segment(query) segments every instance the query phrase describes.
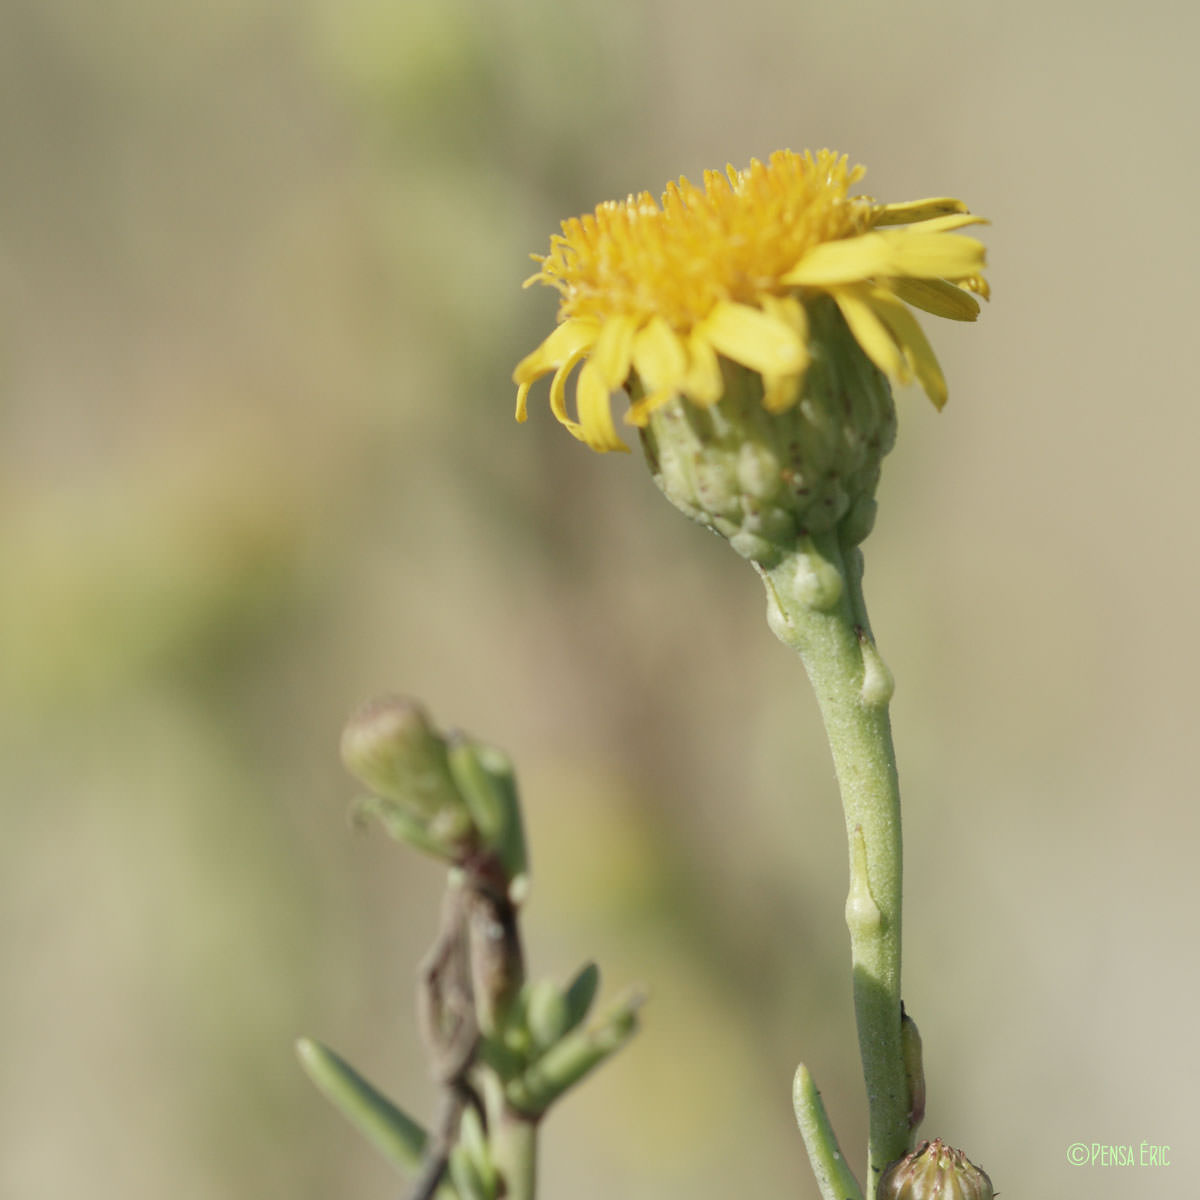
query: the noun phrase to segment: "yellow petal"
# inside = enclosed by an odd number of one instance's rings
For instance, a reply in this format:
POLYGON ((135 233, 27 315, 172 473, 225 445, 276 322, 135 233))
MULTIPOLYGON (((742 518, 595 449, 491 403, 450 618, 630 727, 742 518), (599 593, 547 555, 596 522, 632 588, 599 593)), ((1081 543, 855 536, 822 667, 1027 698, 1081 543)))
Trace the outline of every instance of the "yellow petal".
POLYGON ((947 386, 939 363, 917 320, 902 302, 880 288, 871 292, 869 302, 879 317, 889 329, 909 365, 936 408, 941 411, 948 398, 947 386))
POLYGON ((991 223, 989 219, 976 214, 966 213, 943 216, 927 220, 917 232, 925 233, 946 232, 957 230, 970 225, 987 225, 991 223))
POLYGON ((662 389, 644 396, 631 405, 625 417, 628 423, 640 428, 645 426, 648 422, 650 414, 657 408, 674 398, 679 393, 672 389, 662 389))
POLYGON ((877 275, 887 274, 891 252, 885 234, 866 234, 861 236, 815 245, 800 260, 793 269, 782 277, 782 282, 790 285, 828 287, 859 282, 877 275))
POLYGON ((681 390, 687 374, 688 362, 683 343, 662 317, 655 317, 637 335, 633 342, 632 363, 647 393, 666 389, 681 390))
POLYGON ((954 197, 932 197, 887 205, 851 192, 862 171, 826 150, 817 155, 778 153, 741 171, 705 172, 701 188, 683 179, 668 185, 660 203, 647 193, 599 205, 592 213, 565 221, 529 280, 558 290, 560 326, 515 370, 517 418, 526 419, 530 384, 551 374, 550 403, 554 416, 577 437, 600 450, 625 448, 616 436, 613 397, 619 387, 634 393, 626 420, 642 425, 659 406, 678 401, 712 406, 721 399, 727 381, 747 370, 761 376, 764 407, 777 411, 793 403, 803 381, 811 350, 806 308, 822 293, 832 296, 868 358, 898 383, 917 377, 938 406, 946 401, 944 379, 910 306, 950 319, 974 320, 987 293, 984 248, 968 227, 987 223, 954 197))
POLYGON ((701 325, 705 338, 716 351, 728 358, 760 373, 783 374, 798 372, 804 366, 806 353, 803 342, 793 329, 783 321, 756 308, 730 302, 720 302, 701 325))
POLYGON ((961 280, 963 287, 967 288, 984 299, 989 301, 991 294, 990 286, 985 278, 981 275, 977 275, 961 280))
POLYGON ((870 289, 859 287, 840 287, 832 290, 832 294, 852 333, 864 352, 887 377, 896 382, 908 382, 911 378, 910 367, 886 324, 882 322, 875 308, 870 301, 870 289))
POLYGON ((789 294, 782 296, 767 294, 762 297, 763 311, 787 324, 794 330, 805 352, 804 356, 807 363, 809 356, 807 352, 808 332, 808 319, 803 305, 795 295, 789 294))
POLYGON ((767 411, 777 413, 785 411, 795 403, 805 373, 811 360, 808 348, 808 320, 803 305, 795 295, 788 295, 779 297, 768 294, 763 297, 763 309, 770 315, 784 322, 794 330, 804 350, 804 362, 799 371, 783 374, 763 374, 763 404, 767 411))
POLYGON ((565 395, 567 379, 574 368, 587 354, 586 349, 581 349, 558 368, 554 375, 550 390, 550 405, 554 415, 574 436, 582 438, 581 426, 568 415, 565 395))
POLYGON ((907 303, 935 315, 950 319, 964 321, 974 321, 979 315, 980 305, 971 294, 960 287, 940 279, 922 279, 903 278, 890 281, 890 289, 901 299, 907 303))
POLYGON ((763 376, 763 406, 768 412, 777 413, 785 411, 793 406, 798 398, 800 387, 804 377, 802 373, 779 376, 763 376))
POLYGON ((787 284, 818 287, 827 287, 857 282, 876 277, 965 278, 977 274, 986 263, 983 244, 973 238, 953 237, 941 232, 929 233, 906 230, 882 232, 817 245, 782 279, 787 284))
POLYGON ((874 222, 876 226, 882 226, 920 222, 952 213, 966 213, 967 207, 961 200, 947 197, 939 197, 884 205, 875 215, 874 222))
POLYGON ((629 314, 622 314, 605 321, 589 357, 610 391, 624 386, 630 370, 632 346, 637 327, 637 319, 629 314))
POLYGON ((558 326, 533 352, 522 359, 513 372, 513 381, 518 384, 527 384, 560 367, 563 363, 577 354, 581 349, 585 350, 593 344, 599 332, 599 327, 594 321, 570 320, 558 326))
POLYGON ((612 420, 611 399, 611 390, 607 385, 602 373, 593 361, 589 360, 581 369, 576 391, 576 399, 583 439, 592 449, 600 452, 613 451, 628 451, 628 447, 618 436, 612 420))
POLYGON ((688 352, 689 362, 683 390, 691 400, 702 406, 709 406, 718 402, 724 392, 724 382, 720 365, 715 349, 698 329, 688 338, 688 352))
POLYGON ((966 237, 954 237, 944 233, 930 233, 906 231, 877 235, 889 239, 892 253, 890 269, 884 273, 888 275, 920 278, 963 279, 977 274, 985 264, 985 247, 977 239, 966 237))

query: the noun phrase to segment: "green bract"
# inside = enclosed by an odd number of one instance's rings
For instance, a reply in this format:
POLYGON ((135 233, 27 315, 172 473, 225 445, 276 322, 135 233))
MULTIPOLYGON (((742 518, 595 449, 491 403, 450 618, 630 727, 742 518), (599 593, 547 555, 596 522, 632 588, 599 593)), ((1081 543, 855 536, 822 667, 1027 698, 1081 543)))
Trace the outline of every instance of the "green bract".
POLYGON ((831 299, 818 297, 807 305, 811 361, 793 406, 773 413, 763 403, 763 381, 755 372, 727 363, 725 388, 719 403, 704 408, 679 397, 653 410, 642 433, 643 447, 656 484, 682 512, 725 537, 740 555, 769 567, 806 536, 837 530, 842 544, 858 544, 872 529, 881 463, 896 441, 896 416, 889 382, 864 353, 831 299))

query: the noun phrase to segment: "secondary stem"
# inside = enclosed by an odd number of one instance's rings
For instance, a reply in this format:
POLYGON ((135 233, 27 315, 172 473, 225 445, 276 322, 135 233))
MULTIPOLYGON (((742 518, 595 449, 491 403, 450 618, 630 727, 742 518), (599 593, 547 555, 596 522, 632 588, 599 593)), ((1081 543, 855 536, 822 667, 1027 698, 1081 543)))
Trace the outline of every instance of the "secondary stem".
POLYGON ((861 593, 861 556, 856 548, 842 548, 831 534, 816 538, 769 570, 760 569, 768 595, 769 622, 777 636, 801 655, 824 717, 842 798, 849 846, 850 886, 845 912, 851 940, 855 1013, 869 1108, 869 1153, 866 1195, 873 1196, 879 1175, 887 1164, 909 1152, 908 1093, 901 1048, 901 916, 902 860, 899 790, 888 713, 892 679, 873 646, 861 593))

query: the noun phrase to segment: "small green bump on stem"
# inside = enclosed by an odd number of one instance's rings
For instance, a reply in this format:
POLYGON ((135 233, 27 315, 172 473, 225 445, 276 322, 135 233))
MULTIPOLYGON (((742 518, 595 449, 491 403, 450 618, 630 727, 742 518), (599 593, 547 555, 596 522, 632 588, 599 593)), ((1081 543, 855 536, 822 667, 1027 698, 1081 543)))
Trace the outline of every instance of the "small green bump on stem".
POLYGON ((865 839, 861 827, 856 827, 852 840, 851 851, 851 880, 845 908, 845 920, 853 936, 862 937, 878 931, 882 922, 882 915, 871 892, 865 839))
POLYGON ((873 640, 866 631, 860 631, 859 638, 862 654, 864 671, 861 692, 863 703, 870 707, 883 708, 889 704, 894 694, 895 686, 893 675, 878 652, 873 640))
POLYGON ((795 1075, 793 1090, 793 1105, 797 1121, 823 1200, 863 1200, 861 1189, 842 1154, 835 1134, 812 1076, 804 1064, 800 1064, 795 1075))
POLYGON ((793 579, 793 596, 797 602, 807 608, 820 612, 830 612, 837 606, 842 596, 844 584, 841 572, 818 551, 810 539, 805 539, 802 552, 796 555, 793 579))

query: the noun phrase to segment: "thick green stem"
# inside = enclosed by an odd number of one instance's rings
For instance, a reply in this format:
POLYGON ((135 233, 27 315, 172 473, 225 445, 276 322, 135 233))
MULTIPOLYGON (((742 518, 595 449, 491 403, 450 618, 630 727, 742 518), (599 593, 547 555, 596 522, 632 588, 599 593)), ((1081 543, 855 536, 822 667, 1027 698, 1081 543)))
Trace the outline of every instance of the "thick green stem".
POLYGON ((872 641, 861 594, 861 556, 855 547, 842 548, 833 533, 813 539, 769 570, 760 569, 768 594, 768 619, 775 634, 801 654, 825 722, 843 802, 849 848, 850 885, 845 912, 851 940, 855 1012, 869 1107, 869 1155, 866 1194, 872 1196, 882 1168, 909 1151, 908 1094, 901 1044, 901 909, 902 867, 899 789, 887 709, 893 683, 872 641))

